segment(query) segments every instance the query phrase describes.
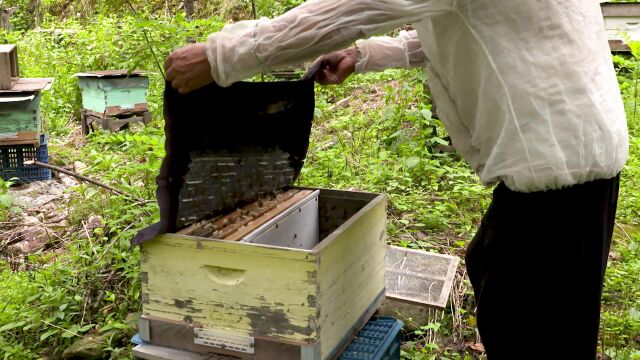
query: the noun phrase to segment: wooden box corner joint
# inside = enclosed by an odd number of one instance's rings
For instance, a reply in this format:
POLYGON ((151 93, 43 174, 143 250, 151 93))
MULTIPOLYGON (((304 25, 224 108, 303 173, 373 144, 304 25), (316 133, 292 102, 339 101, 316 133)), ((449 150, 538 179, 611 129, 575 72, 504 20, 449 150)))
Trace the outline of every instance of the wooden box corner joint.
POLYGON ((20 78, 18 61, 17 46, 12 44, 8 44, 6 45, 0 45, 0 90, 11 90, 20 78))

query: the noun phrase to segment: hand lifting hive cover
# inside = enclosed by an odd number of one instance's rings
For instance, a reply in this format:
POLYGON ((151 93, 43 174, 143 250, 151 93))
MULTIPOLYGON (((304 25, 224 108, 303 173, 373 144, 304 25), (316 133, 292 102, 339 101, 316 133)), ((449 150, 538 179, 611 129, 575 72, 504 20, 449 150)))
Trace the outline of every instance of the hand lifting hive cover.
POLYGON ((255 200, 259 197, 277 192, 292 186, 302 167, 307 152, 315 104, 314 99, 314 73, 312 68, 301 80, 282 82, 241 82, 225 88, 212 84, 185 95, 180 94, 167 83, 164 96, 165 142, 166 155, 157 178, 158 188, 156 194, 160 209, 160 222, 144 229, 137 234, 132 243, 139 244, 162 233, 172 232, 203 219, 218 215, 255 200))

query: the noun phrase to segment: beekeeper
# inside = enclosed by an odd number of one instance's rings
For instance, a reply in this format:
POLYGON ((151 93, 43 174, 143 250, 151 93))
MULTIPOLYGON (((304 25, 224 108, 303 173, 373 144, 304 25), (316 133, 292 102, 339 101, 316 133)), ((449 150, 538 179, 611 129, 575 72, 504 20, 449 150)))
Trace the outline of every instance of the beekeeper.
POLYGON ((628 137, 624 110, 597 0, 530 1, 475 0, 311 0, 277 18, 236 22, 209 36, 208 41, 176 50, 166 59, 167 80, 183 94, 214 81, 224 87, 267 70, 311 60, 323 54, 323 66, 315 79, 322 84, 339 84, 352 74, 398 67, 425 66, 439 116, 447 128, 455 148, 468 161, 486 185, 496 184, 492 203, 467 251, 466 264, 477 302, 477 325, 489 359, 595 359, 602 287, 614 223, 620 174, 627 157, 628 137), (408 23, 414 24, 416 31, 402 31, 398 37, 373 37, 408 23))

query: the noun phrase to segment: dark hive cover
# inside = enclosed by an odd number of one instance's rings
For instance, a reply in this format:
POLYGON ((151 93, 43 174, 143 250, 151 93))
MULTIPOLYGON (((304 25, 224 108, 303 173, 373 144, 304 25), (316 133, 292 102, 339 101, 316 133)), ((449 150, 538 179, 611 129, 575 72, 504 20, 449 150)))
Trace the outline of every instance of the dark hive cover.
POLYGON ((164 92, 165 142, 166 156, 163 161, 157 181, 158 188, 156 194, 160 209, 160 222, 144 229, 137 234, 132 243, 139 244, 162 233, 173 232, 198 221, 230 211, 241 205, 254 201, 260 196, 277 192, 292 186, 302 167, 307 152, 314 110, 314 71, 309 71, 302 80, 277 82, 241 82, 225 88, 212 84, 185 95, 180 94, 167 83, 164 92))

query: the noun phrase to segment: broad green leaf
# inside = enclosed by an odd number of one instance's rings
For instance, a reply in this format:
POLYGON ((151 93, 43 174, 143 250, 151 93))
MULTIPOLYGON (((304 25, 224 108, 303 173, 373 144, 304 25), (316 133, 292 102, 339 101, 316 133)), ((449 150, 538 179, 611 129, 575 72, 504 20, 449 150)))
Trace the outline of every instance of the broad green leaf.
POLYGON ((95 325, 93 324, 88 324, 84 326, 83 326, 78 329, 78 332, 83 332, 83 333, 87 331, 92 329, 95 325))
POLYGON ((432 118, 432 112, 430 110, 424 109, 420 111, 420 112, 426 121, 433 119, 432 118))
POLYGON ((0 208, 4 208, 6 209, 10 208, 13 204, 13 198, 11 195, 7 194, 4 194, 0 195, 0 208))
POLYGON ((0 327, 0 332, 2 332, 16 328, 25 325, 26 323, 25 321, 21 321, 21 322, 14 323, 10 323, 0 327))
POLYGON ((62 338, 70 338, 76 336, 78 332, 79 328, 80 327, 76 324, 73 325, 66 330, 68 331, 63 331, 61 335, 62 338))
POLYGON ((439 138, 436 137, 432 139, 439 144, 444 145, 449 145, 449 144, 446 140, 439 138))
POLYGON ((398 130, 388 137, 390 139, 400 136, 403 132, 402 130, 398 130))
POLYGON ((409 169, 413 168, 419 164, 420 162, 420 158, 416 156, 413 156, 408 158, 405 160, 405 164, 409 169))
POLYGON ((40 341, 43 341, 52 335, 53 335, 59 332, 59 330, 57 329, 52 329, 45 332, 46 333, 41 334, 40 339, 40 341))

